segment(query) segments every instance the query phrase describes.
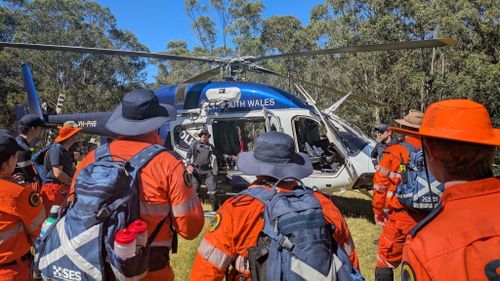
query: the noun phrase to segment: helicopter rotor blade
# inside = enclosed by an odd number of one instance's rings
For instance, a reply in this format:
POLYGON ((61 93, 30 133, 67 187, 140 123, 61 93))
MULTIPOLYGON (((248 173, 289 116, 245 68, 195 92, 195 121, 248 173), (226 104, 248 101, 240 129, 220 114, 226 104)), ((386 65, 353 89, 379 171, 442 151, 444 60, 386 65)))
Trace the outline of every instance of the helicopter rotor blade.
POLYGON ((428 48, 443 47, 455 45, 457 41, 450 38, 439 38, 437 39, 407 41, 392 43, 376 44, 370 45, 352 46, 328 49, 309 51, 289 53, 272 55, 259 57, 252 59, 252 62, 256 62, 265 60, 290 57, 336 54, 340 54, 364 52, 389 51, 390 50, 415 49, 428 48))
POLYGON ((192 83, 208 80, 210 78, 220 73, 221 69, 221 66, 217 66, 208 70, 198 74, 182 82, 181 83, 181 84, 192 83))
MULTIPOLYGON (((329 86, 320 85, 312 82, 307 81, 291 76, 285 75, 263 67, 257 65, 253 65, 249 70, 259 73, 269 74, 274 75, 280 77, 284 79, 289 79, 296 82, 325 90, 343 96, 348 95, 348 93, 334 88, 329 86)), ((381 107, 384 107, 388 105, 372 100, 368 99, 365 97, 356 94, 352 94, 349 96, 353 99, 367 103, 373 105, 381 107)))
POLYGON ((13 42, 0 42, 0 47, 24 49, 40 50, 45 51, 57 51, 79 53, 99 54, 108 55, 112 55, 134 57, 140 57, 157 59, 164 60, 189 61, 208 62, 217 62, 220 61, 216 58, 194 57, 187 56, 175 55, 164 53, 153 53, 145 51, 131 51, 110 49, 89 47, 71 46, 40 44, 21 43, 13 42))

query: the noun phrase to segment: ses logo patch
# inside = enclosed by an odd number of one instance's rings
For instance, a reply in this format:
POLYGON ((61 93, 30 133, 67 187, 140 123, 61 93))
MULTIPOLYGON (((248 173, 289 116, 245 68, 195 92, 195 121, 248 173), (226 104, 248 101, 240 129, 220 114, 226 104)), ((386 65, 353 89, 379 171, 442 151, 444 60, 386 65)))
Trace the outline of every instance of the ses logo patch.
POLYGON ((216 230, 219 226, 221 222, 222 218, 222 217, 220 213, 216 213, 214 217, 212 219, 209 225, 208 232, 212 232, 216 230))
POLYGON ((80 281, 82 280, 80 271, 72 270, 65 268, 57 266, 52 266, 54 278, 55 277, 60 278, 62 279, 76 281, 80 281))

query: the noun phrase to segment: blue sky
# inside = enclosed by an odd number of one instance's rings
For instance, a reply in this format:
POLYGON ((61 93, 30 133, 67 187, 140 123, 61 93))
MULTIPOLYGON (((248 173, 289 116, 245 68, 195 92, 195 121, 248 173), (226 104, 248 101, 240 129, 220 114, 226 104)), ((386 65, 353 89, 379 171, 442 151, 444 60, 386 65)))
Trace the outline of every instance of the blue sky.
MULTIPOLYGON (((153 52, 164 50, 168 41, 183 40, 187 42, 190 49, 199 44, 191 28, 190 22, 184 10, 184 0, 144 0, 140 1, 134 0, 97 0, 104 7, 108 7, 116 19, 118 27, 133 32, 138 38, 140 42, 144 44, 153 52)), ((327 0, 264 0, 265 9, 263 15, 264 18, 268 18, 274 15, 284 16, 291 15, 301 20, 302 24, 307 24, 309 21, 309 15, 312 8, 316 5, 324 2, 327 0)), ((151 83, 156 70, 155 66, 149 66, 146 71, 148 72, 148 79, 151 83)))

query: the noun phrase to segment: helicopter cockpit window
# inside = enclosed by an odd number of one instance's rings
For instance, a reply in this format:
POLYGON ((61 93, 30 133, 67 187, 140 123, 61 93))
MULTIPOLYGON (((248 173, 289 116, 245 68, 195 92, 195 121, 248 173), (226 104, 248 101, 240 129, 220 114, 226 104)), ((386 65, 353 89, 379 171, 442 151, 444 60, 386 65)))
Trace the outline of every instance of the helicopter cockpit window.
POLYGON ((355 154, 362 150, 368 143, 367 138, 360 129, 354 126, 350 127, 346 124, 340 122, 331 118, 327 118, 335 128, 344 145, 345 145, 351 154, 355 154))
POLYGON ((296 141, 299 152, 302 152, 306 154, 310 157, 314 169, 324 172, 335 172, 339 169, 343 162, 342 158, 338 154, 333 146, 329 141, 327 137, 327 133, 325 127, 323 126, 315 120, 307 117, 298 117, 293 120, 296 141))
MULTIPOLYGON (((219 154, 228 155, 236 155, 240 152, 249 151, 253 149, 257 137, 265 131, 265 122, 264 118, 240 118, 236 119, 232 119, 214 120, 212 124, 214 143, 216 149, 219 154)), ((234 168, 235 162, 227 160, 230 157, 218 157, 218 164, 219 170, 230 170, 234 168)))

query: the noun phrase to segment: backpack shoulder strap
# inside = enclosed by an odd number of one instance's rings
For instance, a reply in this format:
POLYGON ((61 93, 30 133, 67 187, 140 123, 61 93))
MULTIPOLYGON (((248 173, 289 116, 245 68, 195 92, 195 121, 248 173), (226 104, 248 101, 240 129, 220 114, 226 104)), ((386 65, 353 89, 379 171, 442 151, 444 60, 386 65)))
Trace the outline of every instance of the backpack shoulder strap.
POLYGON ((30 148, 21 138, 21 136, 20 138, 19 136, 15 138, 16 141, 24 150, 29 151, 30 149, 30 148))
POLYGON ((143 149, 128 160, 128 163, 134 168, 132 172, 131 171, 131 175, 135 178, 142 167, 146 164, 154 157, 160 153, 167 150, 166 148, 160 145, 151 145, 143 149))
POLYGON ((108 142, 96 148, 94 157, 95 161, 102 160, 111 160, 111 155, 108 142))
POLYGON ((48 146, 41 149, 32 155, 32 161, 38 163, 42 164, 44 162, 41 160, 45 160, 45 156, 52 145, 53 144, 48 145, 48 146))
POLYGON ((274 196, 275 192, 276 191, 266 189, 261 186, 255 186, 251 188, 248 188, 238 193, 240 195, 246 195, 254 198, 264 203, 269 200, 274 196))
MULTIPOLYGON (((129 173, 132 177, 132 186, 138 186, 134 183, 136 183, 137 175, 141 168, 150 160, 155 156, 161 152, 166 150, 166 148, 162 146, 158 145, 150 145, 142 150, 127 161, 134 169, 129 173)), ((107 207, 100 210, 97 216, 99 220, 101 216, 101 212, 105 210, 106 212, 102 214, 110 213, 124 203, 131 199, 132 195, 126 197, 115 201, 107 207)), ((109 147, 108 150, 108 154, 102 154, 106 157, 111 157, 109 153, 109 147)), ((98 153, 101 155, 102 151, 98 153)), ((96 150, 96 155, 98 155, 97 152, 96 150)), ((104 147, 100 149, 105 149, 104 147)))
POLYGON ((413 151, 414 152, 418 150, 416 147, 409 143, 405 141, 404 141, 400 143, 402 146, 406 148, 410 155, 413 151))

